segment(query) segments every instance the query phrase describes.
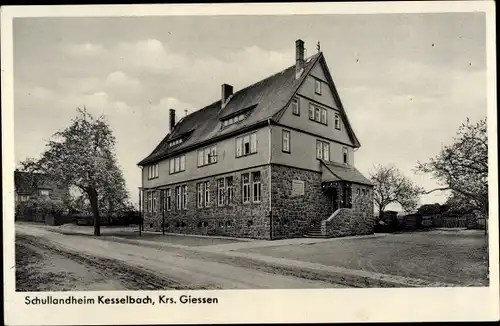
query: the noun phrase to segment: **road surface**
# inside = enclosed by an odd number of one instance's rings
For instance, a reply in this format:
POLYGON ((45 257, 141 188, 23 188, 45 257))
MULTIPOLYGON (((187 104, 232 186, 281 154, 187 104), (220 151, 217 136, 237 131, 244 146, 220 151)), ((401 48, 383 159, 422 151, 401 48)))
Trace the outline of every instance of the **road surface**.
POLYGON ((287 275, 282 275, 229 263, 222 263, 209 255, 198 254, 194 255, 189 250, 147 247, 142 245, 101 239, 91 236, 62 234, 29 224, 16 224, 16 252, 19 259, 16 264, 16 272, 18 276, 18 291, 24 288, 19 283, 24 278, 31 278, 31 285, 24 290, 56 291, 61 290, 120 290, 179 289, 281 289, 325 288, 338 287, 340 285, 287 275), (49 278, 41 275, 30 276, 25 274, 29 272, 49 274, 49 278))

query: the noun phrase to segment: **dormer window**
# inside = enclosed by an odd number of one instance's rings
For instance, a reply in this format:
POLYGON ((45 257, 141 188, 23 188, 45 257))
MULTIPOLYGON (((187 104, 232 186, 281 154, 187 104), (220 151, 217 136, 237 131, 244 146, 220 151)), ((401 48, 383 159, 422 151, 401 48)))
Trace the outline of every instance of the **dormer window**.
POLYGON ((239 115, 232 117, 228 119, 222 121, 222 128, 224 128, 231 125, 241 121, 245 119, 245 114, 239 114, 239 115))
POLYGON ((343 163, 346 165, 348 165, 348 151, 347 147, 343 147, 343 163))
POLYGON ((170 142, 169 143, 169 147, 173 147, 182 143, 183 142, 182 138, 180 138, 175 140, 174 140, 170 142))

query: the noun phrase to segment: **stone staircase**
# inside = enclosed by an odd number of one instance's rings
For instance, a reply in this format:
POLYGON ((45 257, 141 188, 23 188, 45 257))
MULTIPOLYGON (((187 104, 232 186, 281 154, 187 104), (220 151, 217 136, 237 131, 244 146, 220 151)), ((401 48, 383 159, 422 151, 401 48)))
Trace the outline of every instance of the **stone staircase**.
POLYGON ((311 226, 311 227, 304 235, 304 237, 313 238, 327 238, 327 236, 322 234, 321 229, 321 225, 317 225, 315 226, 311 226))

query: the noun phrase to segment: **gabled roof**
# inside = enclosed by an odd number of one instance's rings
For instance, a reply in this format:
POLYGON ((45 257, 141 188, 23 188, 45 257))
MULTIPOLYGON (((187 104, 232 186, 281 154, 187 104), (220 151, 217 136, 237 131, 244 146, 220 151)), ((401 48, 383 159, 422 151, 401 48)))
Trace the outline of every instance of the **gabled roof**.
POLYGON ((351 182, 368 185, 372 186, 373 184, 359 171, 355 167, 336 163, 334 162, 329 162, 322 160, 320 160, 322 164, 322 182, 348 181, 351 182))
MULTIPOLYGON (((221 107, 221 99, 181 119, 174 128, 147 157, 137 164, 141 166, 175 155, 199 146, 207 145, 211 142, 240 133, 267 121, 278 122, 287 106, 300 87, 312 68, 319 60, 328 72, 323 55, 321 51, 305 60, 304 70, 300 77, 296 79, 295 64, 280 72, 236 92, 222 110, 221 107), (221 118, 230 117, 246 110, 250 109, 248 115, 244 120, 221 129, 221 118), (192 132, 182 143, 172 148, 168 148, 168 141, 192 132)), ((351 128, 339 99, 329 72, 326 73, 328 81, 332 83, 330 87, 339 104, 346 125, 354 145, 359 148, 359 143, 351 128)))
POLYGON ((39 173, 34 173, 19 171, 14 171, 15 189, 16 193, 34 193, 41 189, 54 189, 54 183, 48 175, 39 173))

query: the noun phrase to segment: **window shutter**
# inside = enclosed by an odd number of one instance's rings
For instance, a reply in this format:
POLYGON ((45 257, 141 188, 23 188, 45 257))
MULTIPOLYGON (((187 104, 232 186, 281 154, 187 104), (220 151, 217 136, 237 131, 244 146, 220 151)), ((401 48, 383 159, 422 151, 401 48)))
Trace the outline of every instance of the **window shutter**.
POLYGON ((255 153, 257 150, 256 137, 256 133, 252 133, 254 134, 251 134, 250 139, 250 153, 255 153))
POLYGON ((242 156, 242 138, 240 137, 238 138, 236 138, 236 156, 238 157, 242 156))

